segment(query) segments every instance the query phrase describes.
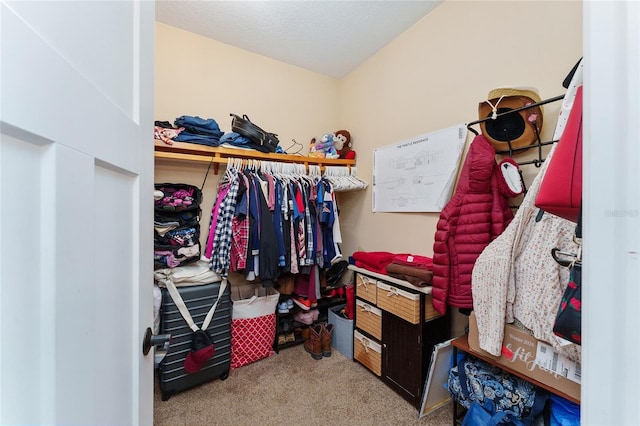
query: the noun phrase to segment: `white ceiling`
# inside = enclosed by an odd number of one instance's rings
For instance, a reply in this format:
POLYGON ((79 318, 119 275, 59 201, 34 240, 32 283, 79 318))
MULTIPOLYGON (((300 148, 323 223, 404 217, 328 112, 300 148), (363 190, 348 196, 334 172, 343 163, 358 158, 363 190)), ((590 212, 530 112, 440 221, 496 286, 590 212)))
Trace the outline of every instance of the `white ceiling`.
POLYGON ((233 46, 334 78, 340 79, 413 25, 440 4, 443 0, 375 0, 361 1, 339 0, 306 0, 284 1, 271 0, 255 1, 234 1, 156 0, 156 20, 233 46))

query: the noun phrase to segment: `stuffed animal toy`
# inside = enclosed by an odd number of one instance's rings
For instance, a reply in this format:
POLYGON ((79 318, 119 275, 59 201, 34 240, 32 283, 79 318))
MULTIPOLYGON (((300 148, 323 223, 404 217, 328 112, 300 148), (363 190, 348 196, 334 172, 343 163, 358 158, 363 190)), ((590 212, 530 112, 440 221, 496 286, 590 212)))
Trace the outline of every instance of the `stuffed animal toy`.
POLYGON ((350 132, 346 130, 339 130, 335 132, 334 142, 339 158, 344 159, 355 159, 356 152, 352 150, 352 145, 350 132))
POLYGON ((321 158, 336 159, 340 157, 336 150, 334 143, 334 133, 324 134, 318 141, 316 138, 312 139, 310 146, 309 156, 321 158))
POLYGON ((312 157, 316 157, 315 153, 316 149, 315 151, 316 137, 312 138, 310 142, 308 156, 312 157))

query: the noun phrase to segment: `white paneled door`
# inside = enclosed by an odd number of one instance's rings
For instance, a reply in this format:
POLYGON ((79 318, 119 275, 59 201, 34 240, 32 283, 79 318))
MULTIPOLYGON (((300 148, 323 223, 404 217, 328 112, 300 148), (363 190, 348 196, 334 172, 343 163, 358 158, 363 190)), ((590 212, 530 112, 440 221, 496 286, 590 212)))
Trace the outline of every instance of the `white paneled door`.
POLYGON ((152 324, 152 296, 153 84, 154 2, 141 1, 2 1, 0 5, 0 354, 0 424, 118 425, 151 424, 153 420, 153 358, 142 354, 142 340, 146 328, 152 324))
POLYGON ((640 352, 640 288, 639 284, 640 268, 640 144, 638 134, 640 113, 640 1, 584 1, 584 55, 585 59, 583 129, 584 138, 583 211, 582 354, 581 423, 585 425, 640 425, 640 411, 636 408, 640 399, 640 364, 637 357, 640 352))

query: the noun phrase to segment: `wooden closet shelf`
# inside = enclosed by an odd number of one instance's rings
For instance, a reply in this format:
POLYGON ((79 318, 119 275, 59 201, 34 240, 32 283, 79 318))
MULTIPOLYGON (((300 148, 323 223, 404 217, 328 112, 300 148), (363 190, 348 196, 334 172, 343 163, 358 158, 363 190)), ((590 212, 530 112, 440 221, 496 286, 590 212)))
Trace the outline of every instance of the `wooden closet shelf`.
POLYGON ((213 163, 214 173, 218 173, 219 164, 227 164, 229 158, 236 158, 246 160, 252 160, 278 162, 303 164, 307 167, 310 165, 318 165, 323 171, 325 166, 343 166, 348 167, 355 166, 355 160, 351 159, 328 159, 311 157, 299 155, 294 155, 270 153, 265 153, 255 150, 236 149, 223 147, 214 147, 182 142, 174 142, 173 145, 168 145, 161 141, 154 139, 154 155, 156 159, 159 159, 213 163))

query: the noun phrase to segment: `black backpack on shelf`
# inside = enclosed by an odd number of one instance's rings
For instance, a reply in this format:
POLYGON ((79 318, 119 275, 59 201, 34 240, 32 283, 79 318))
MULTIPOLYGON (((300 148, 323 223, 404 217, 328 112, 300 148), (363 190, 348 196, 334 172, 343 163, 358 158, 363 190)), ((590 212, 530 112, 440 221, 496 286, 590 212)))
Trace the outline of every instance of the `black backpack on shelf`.
POLYGON ((256 149, 262 152, 271 153, 275 152, 279 142, 277 134, 266 132, 258 126, 251 122, 247 115, 240 116, 233 114, 229 114, 233 117, 231 126, 232 131, 246 137, 253 143, 256 149))

